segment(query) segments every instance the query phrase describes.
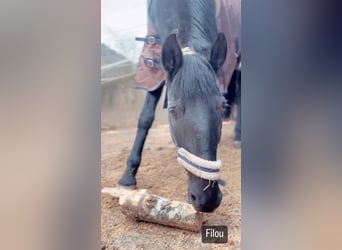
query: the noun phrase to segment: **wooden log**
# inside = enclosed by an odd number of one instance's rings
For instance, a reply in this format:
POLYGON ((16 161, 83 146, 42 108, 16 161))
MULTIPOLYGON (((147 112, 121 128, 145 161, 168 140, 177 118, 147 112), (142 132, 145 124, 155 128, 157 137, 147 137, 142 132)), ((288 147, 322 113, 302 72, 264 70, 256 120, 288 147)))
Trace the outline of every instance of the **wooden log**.
POLYGON ((137 189, 132 188, 128 188, 119 186, 118 187, 112 188, 103 188, 101 191, 102 193, 111 195, 112 197, 116 198, 120 198, 122 196, 131 194, 137 191, 137 189))
POLYGON ((122 188, 104 188, 101 193, 107 193, 114 197, 119 197, 119 203, 121 210, 124 214, 137 220, 155 223, 178 228, 198 232, 201 228, 203 220, 203 214, 194 210, 191 204, 177 201, 172 201, 166 198, 156 195, 145 189, 139 190, 129 190, 122 188))

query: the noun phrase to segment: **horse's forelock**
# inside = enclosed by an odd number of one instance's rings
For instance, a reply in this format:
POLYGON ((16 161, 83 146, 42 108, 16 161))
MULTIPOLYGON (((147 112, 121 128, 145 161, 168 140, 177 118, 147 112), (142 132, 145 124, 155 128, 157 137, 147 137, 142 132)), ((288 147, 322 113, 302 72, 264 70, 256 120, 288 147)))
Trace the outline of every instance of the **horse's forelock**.
POLYGON ((170 91, 177 94, 178 98, 186 100, 186 99, 191 98, 197 97, 206 99, 215 96, 220 96, 221 94, 217 84, 216 76, 211 66, 207 60, 203 56, 199 55, 185 55, 183 59, 183 64, 176 75, 172 80, 170 87, 170 91))

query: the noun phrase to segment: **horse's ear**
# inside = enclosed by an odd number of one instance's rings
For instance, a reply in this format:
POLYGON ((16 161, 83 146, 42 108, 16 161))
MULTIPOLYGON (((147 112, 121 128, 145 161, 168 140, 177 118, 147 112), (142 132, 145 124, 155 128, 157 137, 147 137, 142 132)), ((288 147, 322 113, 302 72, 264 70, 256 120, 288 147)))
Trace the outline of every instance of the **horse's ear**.
POLYGON ((171 34, 166 39, 162 49, 162 63, 165 70, 167 71, 170 78, 173 78, 181 66, 183 61, 183 58, 181 49, 178 43, 176 38, 176 34, 171 34))
POLYGON ((224 34, 220 32, 218 35, 216 40, 212 47, 210 52, 210 56, 209 61, 215 72, 216 74, 218 70, 224 63, 226 58, 227 50, 227 42, 226 38, 224 34))

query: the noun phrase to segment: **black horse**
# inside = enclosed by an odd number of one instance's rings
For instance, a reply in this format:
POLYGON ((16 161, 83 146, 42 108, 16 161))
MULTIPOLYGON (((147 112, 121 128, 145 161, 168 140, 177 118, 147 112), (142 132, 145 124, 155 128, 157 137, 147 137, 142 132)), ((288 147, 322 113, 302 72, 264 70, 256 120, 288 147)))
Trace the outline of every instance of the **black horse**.
MULTIPOLYGON (((188 195, 189 201, 197 211, 212 212, 220 205, 222 194, 218 185, 221 163, 217 158, 217 147, 221 137, 222 117, 225 101, 217 85, 216 73, 225 61, 227 49, 226 37, 221 33, 217 34, 215 15, 215 0, 149 0, 148 5, 148 17, 159 34, 163 44, 162 53, 162 64, 167 73, 166 85, 167 89, 167 104, 170 129, 173 140, 177 147, 177 154, 178 160, 186 169, 189 176, 188 195)), ((133 148, 127 162, 127 169, 119 181, 119 185, 126 186, 136 186, 135 176, 140 165, 142 151, 146 137, 154 119, 155 108, 161 96, 163 85, 157 89, 147 93, 144 105, 139 118, 137 133, 133 148)))

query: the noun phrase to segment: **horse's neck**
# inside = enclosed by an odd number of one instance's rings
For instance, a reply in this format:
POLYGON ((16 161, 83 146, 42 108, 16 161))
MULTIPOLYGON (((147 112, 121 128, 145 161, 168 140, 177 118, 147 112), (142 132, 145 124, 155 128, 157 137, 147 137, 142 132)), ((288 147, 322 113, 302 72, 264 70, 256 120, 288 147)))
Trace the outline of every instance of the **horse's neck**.
POLYGON ((166 0, 157 0, 153 1, 149 1, 148 14, 149 12, 149 19, 155 27, 156 31, 161 35, 162 40, 165 40, 168 35, 176 30, 178 31, 178 40, 181 46, 184 47, 189 46, 198 53, 205 54, 208 50, 215 39, 217 33, 216 29, 215 6, 215 0, 172 0, 174 1, 166 0))
POLYGON ((180 15, 186 15, 190 16, 187 19, 180 16, 180 27, 185 27, 184 33, 184 40, 180 39, 181 45, 184 46, 188 46, 198 53, 205 55, 207 54, 211 46, 214 42, 217 34, 216 27, 215 8, 215 4, 214 0, 188 0, 187 3, 188 13, 181 12, 180 15))
POLYGON ((201 54, 201 50, 208 49, 215 40, 217 33, 216 27, 215 8, 215 0, 188 0, 189 16, 190 24, 183 24, 185 25, 189 25, 188 45, 201 54))

